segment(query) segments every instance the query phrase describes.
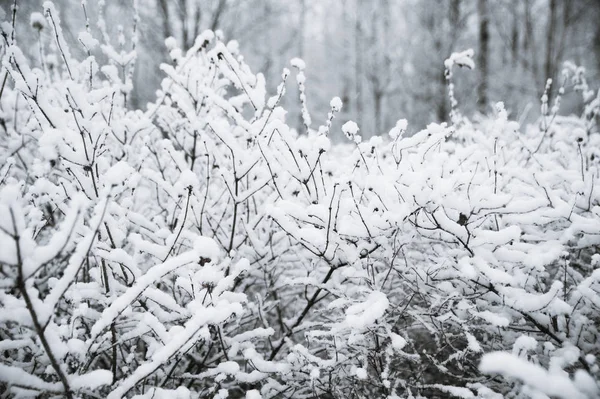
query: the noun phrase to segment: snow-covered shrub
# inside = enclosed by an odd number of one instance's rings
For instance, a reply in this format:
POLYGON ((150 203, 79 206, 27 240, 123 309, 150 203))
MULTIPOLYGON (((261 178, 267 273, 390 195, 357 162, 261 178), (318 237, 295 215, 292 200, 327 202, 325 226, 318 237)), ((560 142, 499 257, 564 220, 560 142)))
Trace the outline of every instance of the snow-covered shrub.
MULTIPOLYGON (((119 398, 129 393, 156 392, 149 387, 184 390, 188 380, 198 380, 197 389, 215 393, 219 386, 228 386, 227 375, 236 375, 247 385, 259 377, 243 372, 234 360, 270 331, 250 324, 253 317, 245 314, 246 295, 235 290, 241 275, 249 268, 248 260, 231 257, 233 244, 236 216, 226 213, 232 232, 224 233, 229 246, 221 248, 221 236, 213 231, 224 231, 224 222, 216 217, 230 205, 217 198, 223 195, 219 188, 200 183, 212 173, 224 190, 228 182, 216 168, 228 157, 222 144, 202 138, 189 155, 181 115, 172 127, 178 133, 162 137, 161 122, 150 114, 126 109, 129 69, 136 53, 118 53, 107 43, 101 47, 109 63, 99 67, 92 56, 81 62, 72 59, 62 37, 57 14, 52 3, 45 3, 46 24, 56 30, 56 58, 64 61, 55 74, 31 67, 11 38, 10 24, 3 24, 5 40, 3 70, 13 82, 3 95, 2 174, 2 216, 0 240, 3 281, 2 307, 3 361, 0 380, 14 395, 35 396, 41 392, 63 393, 68 397, 95 395, 119 398), (226 329, 243 333, 224 337, 226 329), (210 210, 210 215, 203 216, 204 207, 210 210)), ((225 113, 215 106, 228 84, 224 76, 212 77, 205 90, 214 90, 205 119, 222 128, 225 113)), ((216 48, 207 56, 202 36, 187 61, 195 67, 198 78, 211 73, 212 60, 222 53, 216 48)), ((164 85, 175 86, 187 70, 182 65, 164 85)), ((170 116, 162 102, 175 103, 162 97, 158 104, 160 119, 170 116)), ((168 88, 173 99, 187 94, 168 88)), ((195 120, 197 132, 209 128, 195 120)), ((171 109, 182 112, 184 100, 171 109)), ((85 46, 95 42, 89 37, 81 43, 85 46)))
MULTIPOLYGON (((336 128, 335 116, 344 104, 334 97, 327 119, 315 130, 305 105, 302 112, 306 131, 299 134, 287 125, 281 103, 290 71, 284 69, 277 93, 266 94, 264 76, 250 72, 235 42, 225 43, 211 32, 203 32, 185 54, 168 40, 172 63, 160 67, 166 76, 154 102, 144 111, 127 108, 135 57, 135 32, 128 45, 123 32, 115 50, 101 20, 101 44, 90 29, 78 36, 87 56, 83 61, 71 58, 54 5, 45 3, 46 22, 35 16, 35 29, 51 29, 54 43, 42 43, 43 62, 34 65, 22 55, 10 21, 2 23, 2 88, 0 100, 0 385, 9 397, 65 396, 122 398, 275 397, 371 398, 420 397, 598 397, 600 321, 600 227, 598 95, 591 91, 580 68, 567 64, 559 95, 572 88, 582 93, 585 113, 580 117, 558 117, 559 99, 542 98, 542 117, 538 125, 519 127, 498 102, 496 115, 475 124, 459 114, 451 80, 453 66, 473 67, 471 51, 454 54, 445 64, 452 102, 452 124, 433 124, 409 137, 407 120, 399 120, 388 136, 362 141, 359 128, 353 121, 336 128), (340 127, 350 143, 332 145, 327 134, 340 127)), ((303 61, 294 59, 299 84, 304 85, 303 61)))

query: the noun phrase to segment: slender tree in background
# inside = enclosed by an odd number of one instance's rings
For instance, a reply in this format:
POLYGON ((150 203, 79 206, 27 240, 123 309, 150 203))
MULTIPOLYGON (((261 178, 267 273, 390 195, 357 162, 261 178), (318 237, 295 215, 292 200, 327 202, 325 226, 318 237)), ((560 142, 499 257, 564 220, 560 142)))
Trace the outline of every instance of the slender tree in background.
POLYGON ((164 37, 168 37, 172 36, 171 26, 170 13, 168 5, 167 0, 158 0, 158 1, 160 8, 162 20, 162 24, 163 32, 164 37))
MULTIPOLYGON (((504 0, 481 2, 477 0, 390 0, 384 1, 336 0, 136 0, 140 5, 138 67, 134 80, 140 82, 129 95, 131 106, 147 104, 160 86, 160 68, 151 60, 171 60, 163 40, 172 35, 184 53, 193 44, 196 36, 206 29, 222 31, 225 42, 234 38, 245 50, 244 59, 254 68, 263 72, 269 90, 276 90, 282 68, 289 65, 289 59, 300 56, 306 60, 307 89, 310 93, 309 109, 317 121, 325 119, 329 93, 340 93, 344 104, 340 120, 357 119, 366 134, 380 134, 394 126, 397 114, 408 116, 421 128, 430 120, 447 121, 449 109, 447 99, 439 94, 446 91, 446 79, 438 66, 456 49, 473 48, 478 71, 474 73, 456 73, 456 96, 466 115, 478 109, 482 111, 498 98, 503 98, 510 113, 519 114, 529 108, 528 118, 536 118, 540 91, 548 77, 557 77, 565 60, 573 59, 594 75, 600 71, 598 51, 594 45, 600 2, 593 0, 504 0), (479 6, 485 2, 487 10, 487 52, 483 42, 479 6)), ((88 15, 93 15, 104 2, 107 18, 115 25, 109 28, 111 39, 115 41, 119 24, 124 27, 125 36, 130 36, 132 0, 106 0, 102 2, 87 2, 88 15)), ((61 13, 66 42, 78 44, 78 31, 86 24, 80 7, 73 7, 73 0, 54 0, 61 13)), ((18 0, 17 27, 20 38, 33 37, 46 44, 52 40, 49 30, 35 31, 26 20, 28 13, 40 9, 44 0, 18 0)), ((296 127, 302 127, 293 106, 287 119, 296 127)), ((38 45, 24 50, 27 56, 39 58, 38 45)), ((0 0, 0 4, 9 13, 13 0, 0 0)), ((89 25, 94 35, 98 29, 93 19, 89 25)), ((289 101, 297 102, 298 96, 290 96, 289 101)))
MULTIPOLYGON (((212 15, 212 19, 211 20, 209 29, 214 31, 218 28, 221 19, 226 9, 228 4, 227 0, 218 0, 217 5, 212 15)), ((199 21, 196 25, 198 33, 198 35, 201 31, 200 24, 199 21)), ((198 3, 197 8, 199 9, 201 8, 198 3)))
POLYGON ((511 6, 512 16, 512 22, 511 41, 510 45, 511 49, 511 62, 514 69, 517 65, 518 61, 519 41, 519 27, 520 21, 518 17, 518 13, 520 0, 512 0, 511 6))
POLYGON ((538 71, 538 54, 537 47, 535 44, 536 39, 534 31, 534 22, 531 9, 532 9, 532 0, 525 0, 524 5, 525 33, 524 37, 523 50, 525 55, 524 68, 529 72, 532 77, 534 82, 540 82, 538 71))
MULTIPOLYGON (((298 24, 297 33, 297 57, 304 59, 305 57, 305 41, 306 21, 307 7, 306 0, 299 0, 300 4, 299 3, 300 8, 298 24)), ((303 122, 303 115, 299 113, 298 118, 297 126, 302 126, 303 122)))
MULTIPOLYGON (((352 50, 352 32, 350 28, 350 20, 349 5, 352 0, 342 0, 342 19, 343 23, 342 30, 342 74, 342 81, 341 98, 344 105, 342 111, 343 115, 350 115, 355 106, 355 102, 352 95, 353 91, 352 50)), ((599 37, 599 45, 600 43, 600 35, 599 37)))
MULTIPOLYGON (((426 18, 426 29, 428 29, 433 37, 433 47, 435 51, 435 58, 439 59, 440 64, 446 57, 448 53, 452 51, 458 40, 461 32, 463 13, 462 0, 451 0, 448 5, 448 8, 445 7, 440 9, 433 6, 432 2, 428 2, 424 12, 429 15, 426 18)), ((446 96, 438 96, 434 94, 435 101, 437 102, 437 120, 444 121, 448 120, 449 115, 448 100, 446 96)), ((445 72, 440 72, 436 68, 436 72, 438 87, 435 93, 446 91, 447 82, 445 72)))
POLYGON ((488 5, 487 0, 478 0, 479 33, 478 53, 477 57, 478 61, 478 68, 480 72, 478 89, 477 92, 477 104, 479 112, 484 113, 486 109, 488 101, 487 95, 488 87, 488 71, 489 49, 489 22, 488 5))
POLYGON ((362 0, 355 0, 354 36, 355 74, 355 93, 354 97, 355 107, 355 120, 360 124, 363 120, 363 86, 362 82, 363 78, 363 46, 362 42, 363 32, 361 19, 363 11, 362 6, 362 0))
POLYGON ((596 31, 594 37, 594 47, 596 55, 596 60, 598 69, 600 69, 600 24, 596 27, 596 31))
POLYGON ((226 12, 228 4, 228 0, 215 0, 211 1, 193 0, 179 0, 175 1, 163 0, 157 0, 158 16, 162 19, 162 23, 164 38, 172 36, 181 41, 182 49, 186 50, 192 47, 196 38, 203 30, 208 29, 215 30, 219 28, 222 16, 226 12))
POLYGON ((391 59, 389 48, 390 14, 389 0, 379 0, 377 9, 373 11, 372 26, 372 44, 370 48, 375 53, 370 57, 373 64, 368 76, 371 82, 374 110, 374 134, 383 134, 384 114, 385 103, 390 85, 391 59))
POLYGON ((190 26, 188 20, 188 0, 178 0, 177 5, 177 10, 179 15, 179 19, 181 35, 182 49, 187 50, 190 46, 190 34, 189 30, 190 26))
POLYGON ((546 49, 544 69, 544 79, 552 79, 554 75, 555 36, 557 27, 557 4, 556 0, 549 0, 548 13, 548 20, 546 28, 546 49))

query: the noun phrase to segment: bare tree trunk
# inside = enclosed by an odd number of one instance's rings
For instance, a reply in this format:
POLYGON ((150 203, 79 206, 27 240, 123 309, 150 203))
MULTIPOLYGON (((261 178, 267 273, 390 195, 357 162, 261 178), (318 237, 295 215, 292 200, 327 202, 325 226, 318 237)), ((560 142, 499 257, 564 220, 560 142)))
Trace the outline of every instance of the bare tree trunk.
POLYGON ((390 47, 389 38, 391 30, 391 12, 389 0, 382 0, 382 16, 383 20, 382 39, 383 49, 387 49, 382 53, 383 61, 383 73, 384 71, 383 81, 384 87, 381 87, 382 93, 381 118, 378 134, 383 133, 382 129, 388 128, 389 101, 388 96, 388 87, 391 82, 391 58, 388 50, 390 47))
POLYGON ((370 58, 370 63, 367 67, 366 74, 371 86, 373 102, 373 124, 371 128, 372 133, 376 134, 380 133, 380 129, 381 107, 383 94, 381 90, 383 74, 382 63, 381 61, 383 54, 386 50, 381 42, 381 38, 379 30, 381 22, 380 16, 381 10, 379 1, 375 1, 373 7, 370 24, 370 34, 369 41, 367 45, 371 52, 368 58, 370 58))
POLYGON ((513 68, 517 65, 518 58, 519 42, 519 28, 518 9, 518 5, 520 0, 513 0, 512 4, 513 18, 511 37, 511 58, 513 68))
POLYGON ((227 0, 219 0, 219 2, 215 11, 213 15, 213 18, 210 27, 211 30, 214 31, 218 28, 220 21, 220 19, 222 15, 226 8, 227 2, 227 0))
MULTIPOLYGON (((449 48, 443 47, 442 37, 445 33, 439 29, 434 13, 433 12, 427 22, 427 29, 433 31, 438 30, 434 43, 434 48, 438 54, 442 54, 444 58, 450 55, 454 48, 459 37, 461 13, 461 0, 451 0, 448 14, 449 30, 448 34, 449 38, 449 48)), ((437 74, 438 78, 440 92, 445 94, 440 96, 436 96, 438 102, 436 112, 438 121, 442 122, 448 119, 449 113, 446 93, 447 89, 447 83, 444 70, 440 68, 440 72, 437 74)))
POLYGON ((356 114, 356 122, 361 126, 362 120, 362 79, 363 75, 362 68, 362 43, 361 10, 361 0, 356 0, 355 30, 354 34, 355 44, 354 42, 355 64, 355 92, 356 114))
POLYGON ((553 72, 556 76, 557 70, 557 62, 561 62, 563 59, 564 53, 569 37, 571 23, 572 9, 573 2, 570 0, 564 0, 562 3, 562 31, 556 49, 555 54, 556 52, 554 67, 553 72))
POLYGON ((170 16, 167 0, 158 0, 161 11, 162 17, 163 33, 165 38, 172 36, 170 16))
POLYGON ((597 62, 597 67, 599 71, 600 69, 600 25, 597 26, 594 38, 594 46, 597 62))
POLYGON ((525 59, 524 65, 526 70, 530 70, 534 81, 537 87, 540 84, 539 80, 537 64, 537 46, 535 46, 535 41, 532 17, 531 14, 531 0, 525 0, 524 6, 525 24, 524 51, 525 55, 524 59, 525 59), (531 60, 527 60, 527 54, 531 54, 531 60))
POLYGON ((461 7, 461 0, 452 0, 450 4, 449 19, 451 32, 450 33, 451 44, 452 49, 449 49, 452 51, 455 45, 458 38, 459 29, 461 14, 460 5, 461 7))
POLYGON ((488 102, 487 96, 488 84, 488 70, 489 48, 489 17, 487 0, 478 0, 479 34, 478 68, 480 72, 480 79, 478 87, 478 96, 477 103, 479 112, 484 113, 488 102))
POLYGON ((447 96, 445 95, 446 91, 446 77, 443 70, 438 74, 440 86, 444 95, 439 96, 437 111, 437 119, 441 122, 446 121, 448 117, 447 96))
POLYGON ((181 25, 181 29, 182 49, 185 50, 189 49, 190 45, 189 44, 189 30, 188 32, 189 25, 187 19, 187 0, 179 0, 179 17, 181 25))
MULTIPOLYGON (((304 53, 304 33, 306 25, 306 0, 300 0, 300 12, 298 25, 297 40, 298 51, 297 55, 300 59, 304 59, 305 54, 304 53)), ((301 127, 304 123, 304 119, 302 113, 298 116, 298 126, 301 127)), ((298 101, 302 101, 299 99, 298 97, 298 101)), ((302 108, 301 105, 300 103, 300 108, 302 108)))
MULTIPOLYGON (((434 95, 433 98, 437 100, 436 112, 438 121, 442 122, 447 120, 448 116, 448 112, 446 90, 446 79, 444 70, 440 68, 436 68, 437 73, 436 74, 439 85, 439 88, 434 95), (444 95, 438 95, 438 93, 442 93, 444 95)), ((438 22, 436 19, 435 10, 431 10, 426 20, 426 28, 431 32, 435 32, 438 27, 438 22)), ((440 36, 442 32, 438 30, 438 34, 434 35, 434 48, 437 54, 443 55, 441 57, 446 57, 445 51, 442 47, 440 36)), ((450 12, 450 19, 451 21, 458 18, 454 12, 450 12)), ((451 11, 455 9, 454 4, 452 4, 451 11)))
POLYGON ((382 134, 382 108, 383 92, 380 90, 375 90, 373 94, 374 96, 374 123, 375 129, 373 133, 378 135, 382 134))
POLYGON ((194 38, 198 37, 198 36, 201 32, 202 10, 201 2, 200 1, 196 1, 194 13, 194 19, 193 17, 194 25, 193 30, 194 34, 194 38))
POLYGON ((350 20, 348 13, 348 4, 347 0, 342 0, 342 10, 343 32, 343 76, 342 101, 344 106, 341 111, 346 115, 351 115, 353 104, 351 100, 351 96, 353 84, 351 76, 352 72, 352 47, 350 44, 352 39, 351 34, 351 30, 348 28, 350 20))
POLYGON ((554 59, 555 30, 556 30, 557 7, 556 0, 549 0, 549 12, 547 28, 546 39, 546 49, 545 70, 544 68, 545 75, 545 79, 552 79, 554 76, 554 70, 555 66, 554 59))
POLYGON ((298 58, 299 56, 302 60, 304 56, 304 37, 305 37, 304 33, 306 25, 306 0, 300 0, 300 14, 299 18, 298 37, 297 35, 298 41, 298 58))
MULTIPOLYGON (((272 16, 273 12, 272 5, 269 1, 264 1, 261 8, 261 13, 265 22, 264 25, 265 42, 264 44, 267 49, 274 48, 273 38, 274 34, 273 28, 273 24, 268 22, 272 20, 272 16)), ((272 51, 267 50, 262 54, 264 58, 263 65, 260 69, 265 77, 266 82, 274 81, 274 70, 277 64, 274 59, 278 56, 272 51)), ((298 132, 300 132, 303 125, 302 122, 299 126, 298 132)))
POLYGON ((388 0, 378 0, 373 11, 371 21, 371 31, 369 47, 372 52, 370 56, 371 62, 369 70, 366 74, 369 79, 371 86, 373 102, 373 134, 379 134, 383 133, 384 118, 384 109, 390 75, 390 60, 388 42, 388 35, 390 28, 389 13, 390 13, 388 0))

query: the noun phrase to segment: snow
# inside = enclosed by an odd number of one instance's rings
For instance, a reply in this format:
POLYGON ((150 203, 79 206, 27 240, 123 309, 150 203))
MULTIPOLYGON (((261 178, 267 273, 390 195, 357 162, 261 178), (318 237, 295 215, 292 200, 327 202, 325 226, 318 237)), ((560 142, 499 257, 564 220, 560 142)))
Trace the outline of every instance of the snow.
POLYGON ((84 388, 93 390, 98 388, 104 385, 110 385, 112 382, 112 372, 108 370, 95 370, 85 374, 76 376, 71 379, 70 383, 73 389, 80 389, 84 388))
MULTIPOLYGON (((552 374, 541 367, 525 360, 510 354, 501 352, 486 353, 482 359, 479 368, 483 373, 490 374, 499 373, 512 378, 519 379, 536 390, 546 395, 566 399, 583 399, 587 396, 581 391, 580 391, 573 381, 563 374, 552 374)), ((589 384, 586 384, 585 389, 591 388, 589 384)))
POLYGON ((37 12, 33 12, 30 16, 30 25, 35 29, 40 30, 44 28, 45 26, 45 19, 43 15, 41 13, 37 12))
MULTIPOLYGON (((109 392, 109 398, 192 398, 199 393, 180 385, 192 378, 220 389, 209 394, 224 398, 244 387, 246 397, 278 397, 293 387, 299 396, 312 396, 329 377, 347 394, 347 380, 368 397, 371 389, 389 392, 390 398, 412 384, 406 374, 413 364, 435 364, 441 374, 458 372, 473 358, 482 356, 481 372, 502 374, 492 382, 474 374, 474 385, 458 378, 455 386, 437 384, 426 372, 416 384, 448 396, 497 398, 509 391, 516 396, 597 397, 597 309, 600 305, 600 259, 599 154, 600 139, 594 117, 598 99, 582 104, 583 116, 560 117, 527 126, 514 121, 502 102, 497 102, 492 116, 452 118, 452 123, 433 123, 409 136, 407 119, 399 119, 386 137, 360 138, 358 124, 347 120, 341 130, 353 143, 338 143, 330 128, 344 105, 338 96, 321 104, 328 115, 319 129, 311 129, 304 60, 293 59, 299 93, 301 122, 286 120, 290 100, 284 97, 289 70, 282 70, 282 81, 268 82, 245 63, 238 41, 222 42, 223 33, 204 32, 184 54, 173 37, 165 40, 174 60, 160 68, 166 75, 155 103, 142 112, 127 101, 138 53, 113 47, 103 34, 102 57, 90 51, 99 44, 86 30, 77 36, 86 54, 52 51, 44 68, 34 67, 15 43, 8 46, 2 58, 7 77, 1 103, 4 134, 0 134, 0 316, 2 328, 0 379, 17 396, 64 395, 56 376, 64 367, 73 390, 109 392), (113 330, 117 340, 117 379, 104 367, 112 361, 113 330), (462 341, 459 352, 442 350, 448 336, 462 341), (49 363, 49 350, 65 365, 59 369, 49 363), (32 315, 44 326, 43 337, 33 328, 32 315), (208 353, 202 369, 186 368, 189 361, 200 364, 208 353)), ((472 51, 452 54, 444 66, 474 68, 472 51)), ((547 91, 544 111, 554 113, 559 102, 547 91)), ((571 86, 588 91, 579 77, 557 93, 567 96, 571 86)), ((122 27, 116 40, 129 50, 127 27, 122 27)), ((53 18, 59 19, 51 2, 45 4, 53 18)), ((57 44, 68 45, 59 31, 57 44)), ((35 14, 31 24, 44 22, 35 14)))
POLYGON ((165 45, 167 49, 167 50, 171 51, 177 48, 177 42, 175 38, 171 36, 165 39, 165 45))
POLYGON ((6 365, 0 363, 0 381, 5 383, 24 387, 43 392, 55 392, 57 393, 61 391, 60 383, 49 383, 34 375, 29 374, 20 368, 6 365))
POLYGON ((396 140, 402 136, 407 129, 408 125, 408 123, 406 119, 401 119, 396 122, 396 123, 394 127, 390 130, 389 135, 392 140, 396 140))
POLYGON ((333 111, 338 112, 342 109, 342 100, 338 97, 334 97, 330 102, 330 107, 331 107, 333 111))
POLYGON ((349 328, 357 330, 362 330, 374 323, 384 315, 389 305, 389 301, 385 293, 377 291, 373 291, 368 296, 364 302, 360 302, 352 305, 346 309, 346 316, 343 325, 349 328))
POLYGON ((405 347, 407 343, 406 339, 399 335, 394 333, 390 333, 391 341, 392 345, 395 350, 401 350, 405 347))
POLYGON ((125 180, 131 177, 136 171, 128 164, 125 162, 121 161, 116 163, 105 173, 104 178, 107 186, 114 186, 118 185, 123 184, 125 180))
POLYGON ((253 389, 246 392, 246 396, 244 397, 247 399, 262 399, 262 396, 258 390, 253 389))
POLYGON ((360 367, 359 367, 355 369, 355 374, 358 379, 363 380, 367 379, 368 375, 366 370, 364 368, 360 367))
POLYGON ((462 52, 452 53, 448 59, 445 60, 444 64, 446 69, 450 70, 455 65, 462 67, 466 67, 470 69, 474 69, 475 65, 473 59, 474 53, 473 49, 468 49, 462 52))
POLYGON ((132 389, 137 383, 145 378, 185 345, 197 334, 201 327, 214 323, 221 323, 233 313, 241 313, 242 309, 241 305, 237 303, 229 304, 222 303, 219 307, 204 308, 198 309, 186 324, 184 329, 180 330, 175 336, 162 347, 152 354, 151 360, 143 364, 139 367, 130 375, 119 383, 119 384, 107 397, 107 399, 119 399, 132 389))
POLYGON ((194 249, 197 255, 206 258, 215 262, 220 258, 221 254, 221 250, 219 246, 216 241, 210 238, 206 237, 196 237, 194 244, 194 249))
POLYGON ((358 125, 354 122, 352 121, 348 121, 342 126, 342 130, 346 136, 350 139, 354 139, 355 135, 358 133, 359 129, 358 125))
POLYGON ((482 352, 483 350, 482 346, 481 345, 475 337, 471 334, 467 332, 465 334, 467 338, 467 344, 469 349, 473 352, 482 352))
POLYGON ((135 285, 131 287, 115 300, 102 313, 102 318, 97 321, 93 326, 91 330, 91 339, 88 344, 89 347, 99 334, 113 322, 146 288, 158 281, 163 276, 182 266, 198 260, 198 253, 190 251, 169 259, 163 263, 150 269, 147 273, 140 277, 135 285))
POLYGON ((524 335, 520 335, 522 336, 518 337, 513 345, 513 354, 521 355, 526 357, 527 352, 533 351, 537 348, 538 343, 535 338, 524 335))
POLYGON ((238 41, 234 40, 230 40, 226 45, 229 52, 230 52, 233 54, 238 54, 240 50, 239 43, 238 41))
POLYGON ((504 315, 498 314, 488 310, 480 312, 474 312, 474 314, 483 319, 489 323, 494 326, 501 327, 507 327, 510 323, 509 318, 504 315))
POLYGON ((99 41, 92 36, 89 32, 85 31, 79 33, 78 38, 78 39, 83 45, 86 49, 88 51, 90 51, 94 49, 99 43, 99 41))
POLYGON ((450 386, 438 384, 434 384, 432 387, 449 394, 453 397, 459 397, 457 398, 467 399, 476 398, 476 397, 471 390, 467 388, 450 386))
POLYGON ((294 58, 290 60, 290 64, 294 67, 301 71, 302 71, 306 68, 306 64, 305 63, 302 59, 298 58, 294 58))
POLYGON ((311 379, 315 380, 320 378, 320 370, 317 368, 315 368, 311 370, 310 375, 311 379))

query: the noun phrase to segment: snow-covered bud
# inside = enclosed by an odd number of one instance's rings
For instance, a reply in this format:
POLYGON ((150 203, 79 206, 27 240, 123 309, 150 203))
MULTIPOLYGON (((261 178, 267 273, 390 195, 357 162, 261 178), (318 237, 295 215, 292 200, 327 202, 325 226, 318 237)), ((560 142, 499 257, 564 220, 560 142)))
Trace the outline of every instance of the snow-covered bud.
POLYGON ((342 126, 342 130, 348 139, 353 140, 356 134, 358 133, 359 129, 358 125, 354 122, 352 121, 348 121, 342 126))
POLYGON ((31 14, 30 19, 30 23, 31 27, 39 32, 43 30, 45 26, 45 21, 44 17, 41 13, 37 12, 35 12, 31 14))
POLYGON ((171 51, 177 48, 177 42, 175 38, 171 36, 165 39, 165 45, 168 51, 171 51))
POLYGON ((340 98, 339 97, 335 97, 331 100, 330 105, 332 110, 336 112, 337 112, 341 111, 343 104, 340 98))
POLYGON ((395 126, 390 130, 389 135, 393 140, 395 140, 402 136, 406 131, 408 124, 407 120, 405 119, 401 119, 397 121, 395 126))

